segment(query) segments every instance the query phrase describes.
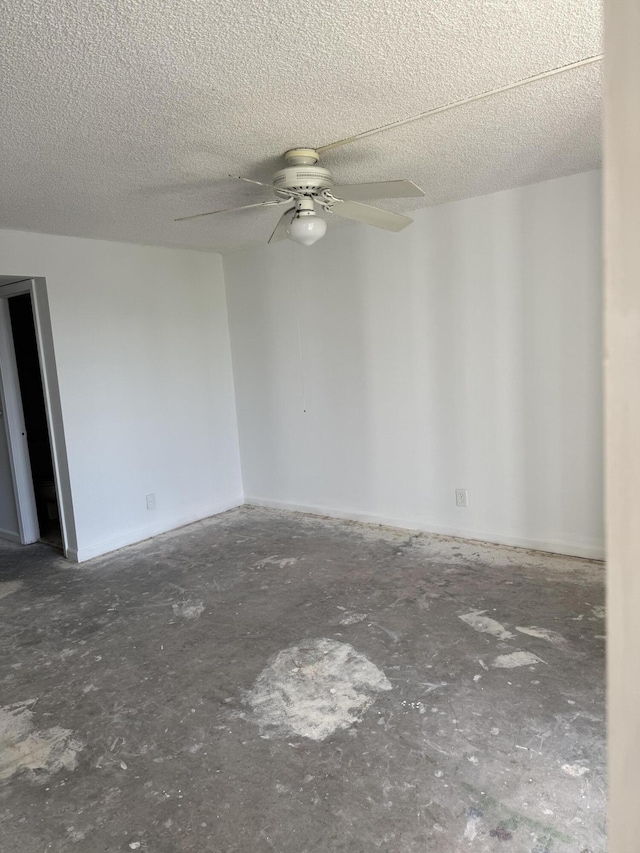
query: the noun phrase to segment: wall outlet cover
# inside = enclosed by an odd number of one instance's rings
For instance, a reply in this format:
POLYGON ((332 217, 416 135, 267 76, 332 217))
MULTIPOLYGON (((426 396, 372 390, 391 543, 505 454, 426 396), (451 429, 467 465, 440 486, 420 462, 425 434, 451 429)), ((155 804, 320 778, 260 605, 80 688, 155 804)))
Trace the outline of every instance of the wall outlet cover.
POLYGON ((468 495, 466 489, 455 489, 456 505, 459 507, 468 507, 468 495))

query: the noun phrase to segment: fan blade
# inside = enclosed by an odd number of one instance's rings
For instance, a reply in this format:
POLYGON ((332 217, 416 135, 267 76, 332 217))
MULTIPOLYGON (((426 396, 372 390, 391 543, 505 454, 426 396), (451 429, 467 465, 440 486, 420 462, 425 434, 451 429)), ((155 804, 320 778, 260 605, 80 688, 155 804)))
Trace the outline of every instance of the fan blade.
POLYGON ((266 201, 242 206, 236 208, 219 210, 182 217, 175 219, 175 222, 191 220, 202 217, 225 213, 234 212, 247 209, 254 208, 278 205, 289 203, 285 200, 279 201, 266 201))
POLYGON ((329 209, 335 214, 381 228, 392 231, 399 231, 414 221, 410 217, 394 213, 378 208, 350 201, 338 202, 329 209))
POLYGON ((291 214, 295 212, 295 207, 292 207, 283 214, 270 237, 268 241, 269 244, 279 241, 287 237, 287 230, 292 220, 291 214))
POLYGON ((426 194, 412 182, 407 180, 393 180, 388 181, 335 186, 331 187, 331 192, 335 197, 349 201, 364 201, 377 199, 390 198, 420 197, 426 194))

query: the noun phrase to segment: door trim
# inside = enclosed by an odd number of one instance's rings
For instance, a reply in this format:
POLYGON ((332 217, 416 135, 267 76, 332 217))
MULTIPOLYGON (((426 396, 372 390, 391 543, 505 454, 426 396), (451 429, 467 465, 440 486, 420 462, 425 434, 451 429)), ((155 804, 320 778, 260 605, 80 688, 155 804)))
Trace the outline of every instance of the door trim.
POLYGON ((0 348, 0 387, 13 484, 20 539, 22 544, 30 544, 39 540, 40 535, 22 404, 12 334, 7 297, 11 295, 3 288, 0 292, 0 348))

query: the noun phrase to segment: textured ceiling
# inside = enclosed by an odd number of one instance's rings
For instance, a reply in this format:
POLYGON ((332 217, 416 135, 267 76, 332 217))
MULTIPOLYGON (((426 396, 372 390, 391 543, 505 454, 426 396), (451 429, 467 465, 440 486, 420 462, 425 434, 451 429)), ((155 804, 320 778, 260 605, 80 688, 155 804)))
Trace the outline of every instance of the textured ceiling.
MULTIPOLYGON (((252 211, 174 224, 174 217, 266 199, 270 191, 228 179, 229 172, 268 181, 284 150, 295 146, 316 147, 601 52, 600 3, 595 0, 322 0, 309 4, 285 0, 0 0, 0 116, 0 227, 225 251, 267 241, 280 211, 252 211)), ((380 204, 394 210, 407 210, 599 167, 600 163, 601 63, 596 63, 336 149, 322 159, 339 183, 407 177, 426 190, 426 199, 380 204)))

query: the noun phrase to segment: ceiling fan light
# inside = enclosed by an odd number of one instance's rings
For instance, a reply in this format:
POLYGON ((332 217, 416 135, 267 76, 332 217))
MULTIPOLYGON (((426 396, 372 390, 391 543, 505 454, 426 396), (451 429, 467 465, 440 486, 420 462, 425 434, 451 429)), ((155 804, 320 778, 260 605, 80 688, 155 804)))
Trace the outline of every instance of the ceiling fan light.
POLYGON ((314 212, 300 211, 294 217, 287 231, 289 237, 292 241, 304 246, 311 246, 325 235, 327 228, 327 222, 321 217, 317 216, 314 212))

